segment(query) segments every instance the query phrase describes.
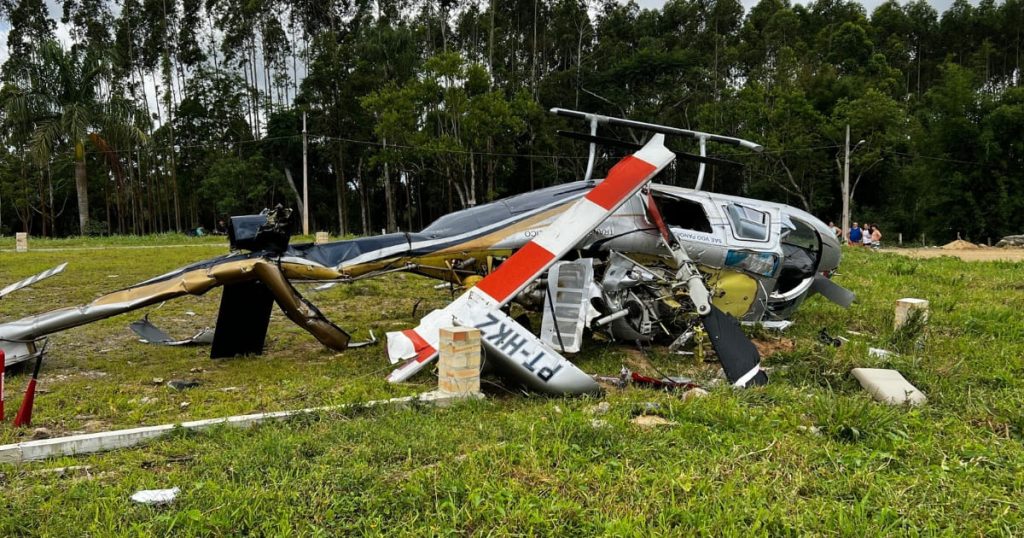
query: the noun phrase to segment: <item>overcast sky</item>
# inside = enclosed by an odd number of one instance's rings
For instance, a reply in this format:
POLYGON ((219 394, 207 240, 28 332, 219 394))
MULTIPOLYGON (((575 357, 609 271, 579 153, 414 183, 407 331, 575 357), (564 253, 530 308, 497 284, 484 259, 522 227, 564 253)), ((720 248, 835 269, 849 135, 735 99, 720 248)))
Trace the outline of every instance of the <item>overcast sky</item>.
MULTIPOLYGON (((940 14, 946 10, 951 5, 953 0, 929 0, 927 3, 933 6, 940 14)), ((665 4, 665 0, 636 0, 639 5, 643 8, 659 8, 665 4)), ((869 15, 878 5, 882 4, 885 0, 861 0, 860 3, 864 5, 869 15)), ((757 0, 740 0, 747 11, 759 2, 757 0)), ((793 4, 805 4, 808 2, 794 1, 793 4)), ((970 4, 977 4, 977 0, 971 0, 970 4)), ((900 0, 901 5, 906 1, 900 0)))

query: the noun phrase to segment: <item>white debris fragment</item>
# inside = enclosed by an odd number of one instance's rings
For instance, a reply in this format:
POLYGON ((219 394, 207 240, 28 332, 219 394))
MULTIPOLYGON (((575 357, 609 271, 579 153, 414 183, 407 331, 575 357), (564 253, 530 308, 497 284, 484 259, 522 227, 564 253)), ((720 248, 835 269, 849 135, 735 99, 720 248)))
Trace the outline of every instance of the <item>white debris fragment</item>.
POLYGON ((902 376, 900 372, 889 369, 855 368, 850 372, 872 396, 875 400, 886 403, 898 405, 903 404, 917 405, 925 403, 927 400, 924 394, 902 376))
POLYGON ((180 488, 176 487, 169 489, 145 490, 140 490, 131 496, 132 500, 138 503, 152 505, 156 505, 167 504, 173 501, 180 492, 180 488))
POLYGON ((701 398, 708 396, 709 392, 706 390, 698 387, 694 387, 684 393, 682 397, 683 401, 686 401, 694 399, 701 398))
POLYGON ((660 416, 654 415, 640 415, 633 418, 630 422, 638 426, 645 428, 650 428, 662 426, 670 426, 677 425, 677 423, 660 416))
POLYGON ((746 321, 742 322, 742 325, 747 326, 755 326, 760 325, 766 329, 782 332, 789 328, 794 322, 789 320, 767 320, 756 322, 746 321))
POLYGON ((602 402, 587 409, 587 412, 594 415, 602 415, 607 413, 610 409, 610 404, 607 402, 602 402))
POLYGON ((891 356, 896 356, 897 354, 893 352, 879 348, 875 348, 871 347, 868 351, 869 356, 880 358, 885 358, 891 356))

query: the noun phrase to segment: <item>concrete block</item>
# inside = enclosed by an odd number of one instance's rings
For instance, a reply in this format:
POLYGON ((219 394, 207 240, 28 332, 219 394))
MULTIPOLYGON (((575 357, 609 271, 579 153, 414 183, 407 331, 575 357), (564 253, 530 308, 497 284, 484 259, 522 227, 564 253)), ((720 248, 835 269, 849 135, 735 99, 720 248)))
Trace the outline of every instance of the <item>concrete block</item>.
POLYGON ((912 405, 924 404, 927 400, 924 394, 906 380, 898 371, 889 369, 855 368, 850 372, 872 396, 876 401, 897 405, 908 403, 912 405))
POLYGON ((916 311, 920 311, 922 321, 927 321, 928 317, 929 302, 923 299, 909 298, 903 298, 896 301, 894 321, 894 329, 898 329, 905 325, 910 318, 911 314, 916 311))
POLYGON ((328 232, 316 232, 315 237, 315 244, 319 245, 329 242, 329 236, 328 232))
POLYGON ((28 234, 24 232, 16 232, 16 252, 28 252, 28 234))
POLYGON ((481 350, 480 331, 476 329, 463 327, 441 328, 440 333, 438 374, 438 390, 444 393, 462 396, 478 393, 480 385, 479 375, 481 350))

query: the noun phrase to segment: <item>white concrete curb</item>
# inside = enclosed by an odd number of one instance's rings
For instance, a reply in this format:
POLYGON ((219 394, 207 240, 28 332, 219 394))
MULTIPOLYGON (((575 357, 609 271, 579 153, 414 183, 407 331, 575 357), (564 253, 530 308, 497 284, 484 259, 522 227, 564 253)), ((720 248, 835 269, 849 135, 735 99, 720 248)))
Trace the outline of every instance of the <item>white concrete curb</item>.
MULTIPOLYGON (((269 420, 278 420, 300 415, 359 407, 385 405, 398 405, 415 402, 442 406, 468 397, 435 391, 413 396, 359 403, 225 417, 112 431, 83 434, 65 437, 38 440, 0 446, 0 463, 17 463, 54 457, 93 453, 134 446, 143 442, 163 436, 178 427, 190 430, 202 430, 221 425, 247 427, 269 420)), ((483 398, 482 393, 467 396, 473 398, 483 398)))

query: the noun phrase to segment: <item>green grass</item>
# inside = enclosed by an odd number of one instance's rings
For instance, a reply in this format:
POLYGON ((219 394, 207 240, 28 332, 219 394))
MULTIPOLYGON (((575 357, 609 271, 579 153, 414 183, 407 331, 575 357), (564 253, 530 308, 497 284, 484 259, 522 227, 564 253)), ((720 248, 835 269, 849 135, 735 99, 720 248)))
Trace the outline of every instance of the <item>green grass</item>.
MULTIPOLYGON (((857 292, 859 302, 846 312, 818 297, 809 300, 795 318, 793 349, 764 357, 773 382, 767 388, 739 391, 715 385, 707 398, 684 402, 676 395, 635 388, 605 394, 612 409, 594 426, 593 398, 561 399, 509 394, 489 385, 491 399, 446 408, 380 408, 319 415, 243 430, 221 428, 202 433, 182 432, 132 450, 0 467, 0 535, 307 535, 392 534, 686 535, 691 534, 1018 535, 1024 532, 1024 358, 1024 263, 968 263, 948 258, 920 260, 857 250, 847 253, 838 281, 857 292), (870 401, 848 371, 857 366, 897 368, 929 397, 928 405, 914 409, 884 406, 870 401), (901 297, 929 298, 932 318, 917 335, 892 331, 893 305, 901 297), (164 509, 135 505, 128 498, 136 489, 181 487, 180 499, 164 509), (645 431, 628 421, 649 403, 675 425, 645 431), (824 347, 815 338, 821 327, 852 340, 840 348, 824 347), (885 359, 868 356, 868 346, 902 351, 885 359), (89 467, 60 474, 45 470, 70 465, 89 467)), ((40 383, 34 425, 65 433, 401 396, 433 388, 433 376, 425 373, 398 387, 382 381, 388 366, 382 346, 333 354, 275 311, 265 356, 212 362, 204 348, 164 348, 138 344, 127 328, 138 312, 55 335, 40 383), (203 386, 182 393, 151 383, 154 378, 200 378, 203 386)), ((65 274, 0 301, 0 320, 80 302, 192 261, 224 252, 223 240, 194 248, 130 249, 123 246, 162 244, 157 239, 110 243, 102 252, 0 252, 0 283, 7 283, 63 261, 72 261, 65 274)), ((417 316, 449 300, 428 279, 395 275, 319 293, 301 289, 333 319, 359 338, 414 324, 413 304, 422 297, 417 316)), ((177 336, 214 323, 220 291, 179 300, 149 310, 151 321, 177 336)), ((587 372, 613 375, 623 363, 635 364, 636 352, 593 338, 577 361, 587 372)), ((714 371, 656 348, 649 356, 661 371, 709 380, 714 371)), ((19 401, 26 374, 8 378, 8 416, 19 401)), ((0 442, 24 441, 27 433, 0 426, 0 442)))

